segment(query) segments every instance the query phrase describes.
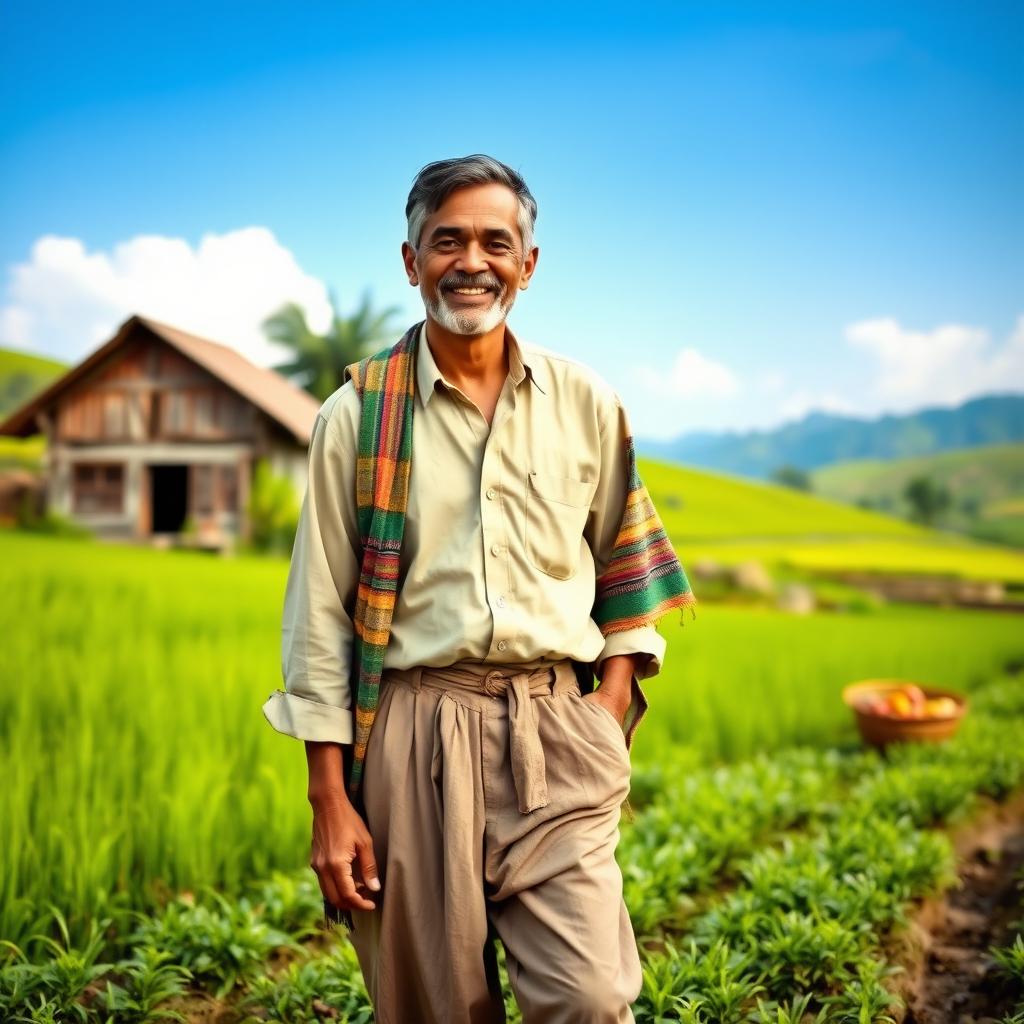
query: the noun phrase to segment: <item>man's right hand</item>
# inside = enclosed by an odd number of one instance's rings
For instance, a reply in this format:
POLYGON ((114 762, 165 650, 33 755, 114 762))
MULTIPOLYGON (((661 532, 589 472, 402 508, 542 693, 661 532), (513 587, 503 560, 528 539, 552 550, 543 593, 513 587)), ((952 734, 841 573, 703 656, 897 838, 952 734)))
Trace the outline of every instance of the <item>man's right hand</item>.
POLYGON ((308 796, 313 812, 312 844, 310 864, 317 876, 324 898, 340 910, 373 910, 376 906, 367 896, 381 889, 370 833, 364 821, 350 801, 343 783, 342 746, 334 743, 306 741, 306 747, 310 782, 308 796))
POLYGON ((313 805, 313 834, 310 864, 317 875, 324 898, 340 909, 374 910, 376 904, 366 897, 371 892, 380 890, 371 836, 362 818, 344 793, 313 805))

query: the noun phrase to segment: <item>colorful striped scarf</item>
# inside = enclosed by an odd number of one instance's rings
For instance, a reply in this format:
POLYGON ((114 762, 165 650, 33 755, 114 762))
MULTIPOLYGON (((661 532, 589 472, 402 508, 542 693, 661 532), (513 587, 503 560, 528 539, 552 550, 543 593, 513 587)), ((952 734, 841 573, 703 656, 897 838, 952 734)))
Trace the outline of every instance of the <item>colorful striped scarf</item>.
MULTIPOLYGON (((362 400, 356 469, 357 515, 363 551, 353 624, 355 631, 352 664, 358 667, 354 749, 347 782, 351 800, 358 801, 367 742, 376 713, 383 665, 398 588, 400 551, 403 537, 411 467, 417 338, 422 321, 410 328, 394 346, 346 367, 346 379, 350 377, 362 400)), ((690 585, 637 470, 632 437, 626 439, 629 486, 624 513, 610 559, 597 581, 592 617, 604 635, 653 623, 671 610, 695 603, 690 585)), ((576 666, 590 670, 580 680, 585 691, 593 686, 592 666, 576 666)))

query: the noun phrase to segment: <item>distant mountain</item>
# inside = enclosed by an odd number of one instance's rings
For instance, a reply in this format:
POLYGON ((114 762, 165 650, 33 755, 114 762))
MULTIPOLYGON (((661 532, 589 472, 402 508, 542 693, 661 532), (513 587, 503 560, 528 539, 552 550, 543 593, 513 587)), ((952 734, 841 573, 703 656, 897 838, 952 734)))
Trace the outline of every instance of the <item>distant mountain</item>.
POLYGON ((746 476, 765 478, 784 464, 810 470, 839 462, 866 459, 904 459, 948 450, 1024 441, 1024 395, 981 396, 954 408, 931 408, 904 415, 888 415, 872 420, 814 412, 796 422, 766 431, 712 433, 694 432, 667 442, 637 439, 638 452, 651 457, 746 476))
POLYGON ((68 369, 67 365, 59 361, 16 350, 0 348, 0 420, 4 418, 68 369))

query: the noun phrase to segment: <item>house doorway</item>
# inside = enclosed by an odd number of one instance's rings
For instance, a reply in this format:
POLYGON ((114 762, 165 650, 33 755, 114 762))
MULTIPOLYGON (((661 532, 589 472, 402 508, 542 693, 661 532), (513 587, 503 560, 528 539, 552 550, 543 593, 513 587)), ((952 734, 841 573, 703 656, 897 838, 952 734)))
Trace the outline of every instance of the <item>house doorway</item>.
POLYGON ((188 465, 152 465, 149 467, 151 483, 152 533, 178 533, 182 528, 188 509, 188 465))

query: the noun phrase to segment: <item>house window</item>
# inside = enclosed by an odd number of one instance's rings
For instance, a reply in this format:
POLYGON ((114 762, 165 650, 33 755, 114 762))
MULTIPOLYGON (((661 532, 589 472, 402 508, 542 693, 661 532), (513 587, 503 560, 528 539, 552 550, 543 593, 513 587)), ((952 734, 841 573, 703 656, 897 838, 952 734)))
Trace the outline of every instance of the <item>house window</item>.
POLYGON ((208 435, 212 432, 213 424, 213 393, 209 391, 197 391, 192 395, 195 434, 201 436, 208 435))
POLYGON ((102 464, 76 463, 73 467, 72 489, 73 509, 75 513, 121 513, 123 509, 124 487, 124 467, 120 464, 102 464))
POLYGON ((225 392, 221 392, 218 397, 216 413, 216 425, 222 433, 230 436, 242 433, 245 426, 243 418, 245 406, 235 395, 225 392))
POLYGON ((214 481, 213 476, 215 467, 211 465, 194 465, 193 470, 194 504, 193 512, 198 515, 211 515, 214 511, 214 481))

